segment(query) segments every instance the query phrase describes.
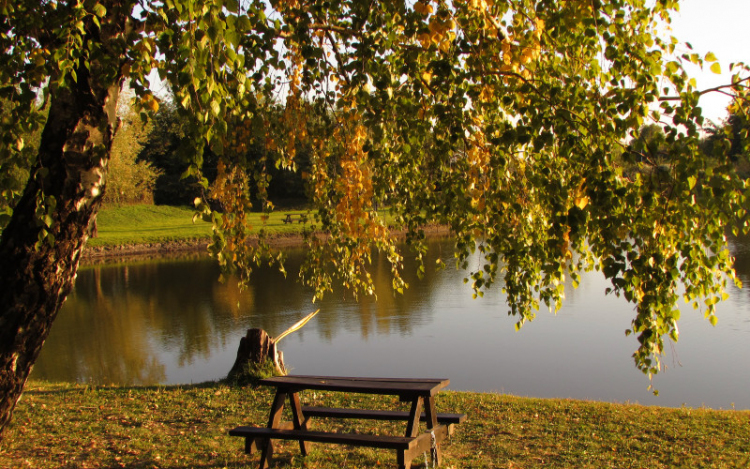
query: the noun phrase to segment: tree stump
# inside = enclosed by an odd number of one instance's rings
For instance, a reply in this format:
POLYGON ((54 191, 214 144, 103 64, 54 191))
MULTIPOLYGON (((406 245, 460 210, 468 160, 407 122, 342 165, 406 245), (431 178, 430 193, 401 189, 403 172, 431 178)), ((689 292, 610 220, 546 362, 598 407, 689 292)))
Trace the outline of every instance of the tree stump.
POLYGON ((248 374, 250 368, 256 365, 255 368, 262 367, 267 361, 273 364, 274 374, 283 375, 288 374, 283 361, 283 353, 277 350, 276 342, 262 329, 253 328, 248 330, 245 337, 241 338, 235 362, 227 377, 230 379, 236 379, 248 374))

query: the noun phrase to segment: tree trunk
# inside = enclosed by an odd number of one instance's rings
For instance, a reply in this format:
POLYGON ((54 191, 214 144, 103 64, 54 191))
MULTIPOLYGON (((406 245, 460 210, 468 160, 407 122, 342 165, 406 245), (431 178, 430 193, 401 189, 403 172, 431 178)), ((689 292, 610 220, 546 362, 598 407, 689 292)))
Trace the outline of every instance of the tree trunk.
POLYGON ((248 373, 248 363, 262 365, 268 361, 272 362, 276 373, 281 375, 286 374, 286 370, 283 360, 283 355, 277 348, 275 341, 263 329, 249 329, 245 337, 241 338, 235 362, 228 375, 229 379, 237 379, 248 373))
POLYGON ((110 41, 124 32, 128 10, 116 0, 108 4, 107 24, 102 19, 102 29, 91 27, 85 39, 90 51, 95 43, 114 57, 104 61, 97 61, 92 52, 87 67, 82 63, 76 69, 77 81, 68 78, 66 87, 52 87, 49 115, 42 135, 36 163, 24 193, 0 239, 0 386, 0 438, 9 421, 34 363, 48 335, 53 321, 73 286, 82 250, 93 226, 104 189, 110 150, 116 122, 116 111, 122 76, 121 68, 112 66, 124 53, 107 49, 110 41))

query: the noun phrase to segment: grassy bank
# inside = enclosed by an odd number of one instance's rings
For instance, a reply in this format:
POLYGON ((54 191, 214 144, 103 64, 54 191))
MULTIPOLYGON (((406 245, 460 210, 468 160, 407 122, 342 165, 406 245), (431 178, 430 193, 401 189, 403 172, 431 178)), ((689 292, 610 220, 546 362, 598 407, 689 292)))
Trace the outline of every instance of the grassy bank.
POLYGON ((188 240, 207 239, 211 236, 211 225, 200 220, 192 223, 193 210, 187 207, 181 207, 146 205, 134 205, 101 209, 97 217, 97 237, 90 239, 87 245, 94 247, 134 244, 159 243, 188 240))
MULTIPOLYGON (((145 388, 108 387, 104 388, 30 383, 0 448, 0 468, 255 468, 259 455, 243 455, 243 440, 227 436, 227 431, 240 424, 264 425, 272 397, 265 388, 234 388, 221 385, 145 388)), ((672 409, 564 400, 542 400, 491 394, 444 392, 437 397, 439 411, 468 413, 469 421, 458 426, 452 441, 443 447, 444 468, 744 468, 750 467, 750 412, 695 409, 672 409)), ((313 445, 311 454, 302 459, 296 443, 281 443, 274 467, 335 469, 350 468, 395 467, 395 453, 385 450, 354 449, 330 445, 313 445)), ((384 408, 395 408, 400 404, 392 399, 307 392, 302 399, 319 405, 384 408)), ((369 432, 386 428, 389 424, 368 421, 347 425, 346 431, 369 432)), ((317 425, 330 429, 340 423, 320 420, 317 425)), ((423 460, 415 460, 415 468, 423 467, 423 460)), ((401 424, 391 430, 403 432, 401 424)))
MULTIPOLYGON (((191 241, 211 238, 211 224, 200 220, 192 221, 194 210, 188 207, 182 207, 147 205, 133 205, 129 206, 103 208, 99 213, 97 219, 98 234, 96 238, 90 239, 88 243, 89 247, 102 247, 141 244, 191 241)), ((284 224, 283 221, 287 212, 278 212, 270 215, 265 226, 270 235, 278 235, 288 233, 299 233, 304 225, 297 223, 284 224)), ((260 227, 264 224, 260 213, 250 213, 248 219, 253 227, 260 227)), ((302 213, 297 211, 289 213, 302 213)))
MULTIPOLYGON (((189 207, 182 207, 147 205, 131 205, 133 206, 109 207, 101 209, 97 217, 97 237, 88 240, 88 246, 94 248, 103 248, 119 246, 182 242, 210 239, 211 233, 211 224, 202 220, 191 221, 195 210, 189 207)), ((305 210, 282 210, 271 214, 265 221, 260 213, 250 213, 247 218, 250 224, 256 229, 263 227, 271 237, 299 234, 305 227, 309 227, 311 223, 298 223, 298 217, 291 223, 284 223, 287 214, 303 214, 305 210)), ((391 220, 387 210, 380 210, 381 215, 387 220, 391 220)))

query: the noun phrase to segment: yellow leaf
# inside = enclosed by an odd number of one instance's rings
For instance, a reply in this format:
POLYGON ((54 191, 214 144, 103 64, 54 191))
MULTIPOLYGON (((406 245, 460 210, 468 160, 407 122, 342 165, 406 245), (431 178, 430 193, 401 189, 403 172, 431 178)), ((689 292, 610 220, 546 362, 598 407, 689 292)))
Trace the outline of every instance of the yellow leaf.
POLYGON ((154 112, 158 111, 159 107, 159 103, 158 102, 153 95, 149 93, 143 96, 142 101, 143 105, 147 108, 154 112))
POLYGON ((713 73, 717 74, 721 74, 721 67, 719 63, 717 62, 716 62, 712 64, 710 69, 713 73))
POLYGON ((450 50, 451 46, 452 45, 450 41, 442 41, 439 45, 438 47, 442 52, 447 54, 450 50))
POLYGON ((587 206, 589 202, 589 198, 586 196, 582 197, 580 197, 575 200, 575 204, 578 208, 582 210, 587 206))
POLYGON ((426 15, 431 13, 434 11, 432 6, 428 4, 426 4, 421 1, 415 3, 414 8, 415 11, 421 14, 426 15))

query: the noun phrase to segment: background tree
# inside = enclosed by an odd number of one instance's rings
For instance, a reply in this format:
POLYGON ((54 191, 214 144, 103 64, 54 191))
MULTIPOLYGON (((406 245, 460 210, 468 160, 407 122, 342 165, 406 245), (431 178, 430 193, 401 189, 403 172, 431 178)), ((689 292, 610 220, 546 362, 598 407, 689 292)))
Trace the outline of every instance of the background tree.
POLYGON ((750 168, 747 163, 750 152, 750 139, 747 135, 750 131, 750 124, 745 114, 736 106, 732 106, 731 109, 737 109, 739 113, 733 111, 725 121, 718 125, 712 123, 706 130, 707 134, 702 143, 702 150, 706 156, 722 160, 728 159, 737 167, 737 171, 745 178, 750 174, 750 168))
MULTIPOLYGON (((39 127, 32 131, 23 132, 20 137, 14 142, 7 141, 5 152, 6 157, 0 160, 0 229, 4 228, 9 221, 14 207, 19 200, 29 176, 29 172, 38 149, 41 132, 39 127)), ((12 104, 0 99, 0 114, 3 125, 7 125, 13 121, 12 104)), ((5 137, 12 137, 12 134, 5 137)))
MULTIPOLYGON (((138 161, 144 162, 156 168, 159 173, 154 186, 154 203, 161 205, 192 205, 195 198, 205 194, 196 176, 183 177, 192 162, 183 155, 195 153, 197 149, 190 147, 194 143, 189 136, 191 123, 190 118, 180 111, 174 103, 167 101, 162 103, 150 123, 150 130, 143 147, 138 155, 138 161)), ((210 149, 205 149, 205 143, 198 150, 201 156, 208 156, 208 160, 214 164, 205 165, 205 172, 211 174, 211 168, 215 168, 215 158, 211 158, 210 149)))
POLYGON ((108 171, 110 175, 103 201, 104 205, 115 204, 153 203, 156 181, 160 174, 149 162, 137 160, 149 134, 150 126, 144 123, 133 113, 128 110, 125 115, 121 117, 118 131, 113 140, 110 160, 108 164, 108 171))
POLYGON ((628 146, 628 151, 632 153, 634 158, 650 161, 652 165, 656 165, 668 158, 668 149, 666 143, 666 137, 661 127, 656 124, 650 124, 641 128, 637 137, 628 146))
MULTIPOLYGON (((278 131, 260 128, 262 146, 275 167, 293 169, 297 148, 309 149, 309 170, 302 174, 315 209, 313 227, 329 236, 309 236, 310 254, 302 275, 320 296, 338 281, 358 292, 372 293, 371 250, 382 250, 390 262, 396 290, 403 288, 400 251, 374 204, 386 205, 418 253, 425 249, 421 227, 430 221, 449 225, 457 237, 457 264, 466 268, 468 256, 482 256, 482 267, 468 273, 477 295, 499 281, 507 292, 509 310, 523 325, 542 304, 556 309, 563 298, 564 276, 599 268, 611 282, 611 289, 637 306, 630 331, 639 338, 634 361, 647 375, 658 371, 666 335, 677 339, 678 299, 683 295, 715 323, 715 303, 724 296, 725 277, 734 278, 724 233, 746 221, 745 182, 735 173, 700 156, 701 93, 683 70, 684 61, 718 68, 715 57, 689 53, 672 60, 677 41, 659 37, 658 30, 678 1, 607 0, 588 2, 553 0, 381 1, 302 1, 168 0, 161 2, 122 0, 21 1, 0 3, 0 96, 8 103, 1 126, 0 164, 8 161, 27 135, 44 127, 30 177, 0 240, 0 428, 5 426, 58 310, 72 287, 80 256, 105 190, 121 85, 128 78, 142 110, 152 112, 159 107, 144 78, 155 67, 172 88, 174 105, 186 125, 179 154, 188 164, 184 173, 207 191, 210 181, 202 172, 208 149, 225 169, 224 213, 201 201, 198 208, 216 224, 212 251, 226 268, 247 274, 259 255, 245 244, 249 163, 244 155, 229 150, 244 122, 283 102, 278 131), (672 149, 665 179, 625 173, 615 156, 649 119, 660 124, 672 149), (310 107, 327 111, 311 119, 310 107), (50 109, 45 121, 39 109, 50 109)), ((737 75, 727 88, 743 107, 747 78, 737 75)))

